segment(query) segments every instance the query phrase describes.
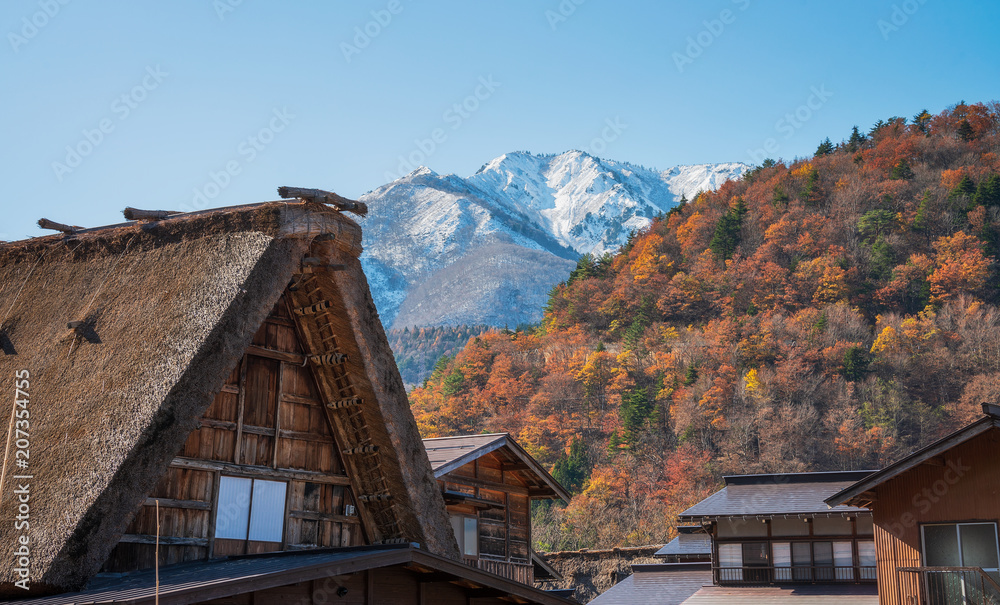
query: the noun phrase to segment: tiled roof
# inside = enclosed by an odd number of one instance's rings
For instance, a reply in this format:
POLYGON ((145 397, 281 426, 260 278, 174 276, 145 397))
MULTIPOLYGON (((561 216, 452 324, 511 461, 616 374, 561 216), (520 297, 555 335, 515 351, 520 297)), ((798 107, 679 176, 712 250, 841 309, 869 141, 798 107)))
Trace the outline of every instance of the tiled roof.
POLYGON ((711 537, 705 533, 699 534, 680 534, 653 555, 659 557, 673 555, 711 555, 712 550, 711 543, 711 537))
POLYGON ((679 605, 704 586, 712 582, 711 563, 678 563, 671 564, 633 565, 633 574, 591 601, 591 605, 679 605))
POLYGON ((853 471, 829 473, 806 473, 735 476, 725 477, 726 487, 681 513, 681 521, 704 517, 797 514, 815 514, 868 512, 864 509, 850 506, 829 507, 824 500, 868 475, 874 471, 853 471))
POLYGON ((772 605, 778 603, 786 603, 798 605, 840 605, 847 603, 854 605, 879 605, 876 584, 858 585, 844 584, 842 585, 809 585, 761 587, 739 587, 707 586, 700 589, 684 602, 684 605, 729 605, 736 603, 743 605, 772 605))
POLYGON ((423 440, 424 446, 430 460, 432 468, 437 476, 463 465, 468 462, 497 449, 504 445, 508 436, 504 433, 496 434, 473 435, 427 439, 423 440))

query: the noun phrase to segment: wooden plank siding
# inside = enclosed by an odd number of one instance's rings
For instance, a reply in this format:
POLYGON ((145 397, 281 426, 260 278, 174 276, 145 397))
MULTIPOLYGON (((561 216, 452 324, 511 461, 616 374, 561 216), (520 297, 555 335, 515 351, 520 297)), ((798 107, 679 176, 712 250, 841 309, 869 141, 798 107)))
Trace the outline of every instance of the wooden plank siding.
POLYGON ((529 489, 527 483, 520 478, 519 473, 502 470, 509 461, 503 457, 502 449, 482 456, 452 471, 440 478, 439 482, 446 491, 458 492, 495 504, 487 508, 482 505, 452 504, 448 506, 449 513, 477 517, 479 533, 479 556, 475 558, 466 557, 467 562, 478 568, 530 585, 534 582, 530 553, 531 531, 529 489))
POLYGON ((367 543, 359 516, 345 514, 347 507, 356 505, 341 456, 310 369, 284 360, 282 356, 303 358, 303 351, 283 297, 253 338, 252 344, 187 440, 168 472, 154 489, 101 570, 120 573, 153 567, 156 532, 155 500, 160 501, 160 565, 228 555, 333 546, 353 546, 367 543), (218 484, 222 475, 256 478, 286 482, 286 515, 281 543, 214 539, 214 520, 218 498, 218 484))
POLYGON ((884 605, 902 605, 898 567, 921 567, 921 525, 928 523, 946 523, 975 521, 1000 522, 1000 430, 992 429, 952 448, 941 456, 931 459, 880 485, 874 490, 875 498, 871 506, 876 527, 875 535, 880 603, 884 605))

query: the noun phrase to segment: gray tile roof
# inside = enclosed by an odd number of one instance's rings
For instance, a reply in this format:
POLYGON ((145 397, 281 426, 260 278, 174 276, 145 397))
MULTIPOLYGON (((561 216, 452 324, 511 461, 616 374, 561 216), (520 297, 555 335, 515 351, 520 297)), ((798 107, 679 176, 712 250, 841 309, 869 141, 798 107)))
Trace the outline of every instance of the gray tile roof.
POLYGON ((763 587, 737 587, 707 586, 699 590, 683 603, 686 605, 729 605, 736 603, 743 605, 773 605, 777 603, 786 603, 798 605, 842 605, 846 603, 853 605, 879 605, 876 584, 858 585, 843 584, 845 585, 807 585, 763 587))
POLYGON ((440 478, 439 470, 447 467, 446 473, 453 469, 503 446, 506 442, 508 435, 504 433, 496 434, 473 435, 438 438, 424 439, 423 443, 431 463, 432 468, 440 478))
POLYGON ((711 537, 705 533, 699 534, 680 534, 653 555, 659 557, 674 555, 703 555, 710 556, 712 551, 711 544, 711 537))
POLYGON ((679 605, 704 586, 712 583, 712 575, 710 563, 679 563, 671 564, 633 565, 633 574, 621 582, 591 601, 591 605, 679 605))
POLYGON ((851 506, 830 507, 823 501, 874 471, 854 471, 829 473, 803 473, 772 475, 725 476, 726 487, 682 512, 679 517, 683 521, 704 517, 799 514, 820 514, 854 512, 869 512, 864 509, 851 506))

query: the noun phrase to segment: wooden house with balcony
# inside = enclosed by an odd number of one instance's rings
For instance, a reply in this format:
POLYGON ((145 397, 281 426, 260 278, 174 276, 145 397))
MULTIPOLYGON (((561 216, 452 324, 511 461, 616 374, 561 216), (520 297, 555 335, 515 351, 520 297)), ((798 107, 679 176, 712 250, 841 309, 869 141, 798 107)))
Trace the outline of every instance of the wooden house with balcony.
POLYGON ((679 523, 700 526, 711 538, 712 585, 695 592, 686 603, 710 602, 714 599, 739 599, 748 603, 767 602, 809 594, 824 602, 836 602, 848 598, 859 603, 874 603, 877 595, 872 514, 864 508, 846 505, 829 508, 824 499, 868 475, 873 471, 847 471, 726 476, 723 489, 681 513, 678 518, 679 523))
POLYGON ((359 262, 361 230, 342 210, 364 211, 363 205, 326 192, 298 190, 281 195, 297 199, 184 214, 127 210, 136 221, 91 230, 55 224, 62 234, 0 245, 0 377, 14 389, 0 488, 0 545, 11 549, 0 558, 0 599, 36 597, 24 602, 50 605, 93 602, 247 604, 292 599, 300 603, 506 603, 566 603, 557 596, 464 564, 441 493, 421 441, 359 262))
POLYGON ((544 499, 570 501, 570 495, 545 469, 506 433, 426 439, 422 441, 444 498, 457 541, 463 557, 470 565, 527 584, 533 584, 537 573, 549 575, 557 573, 531 550, 531 501, 544 499))
POLYGON ((880 605, 931 605, 955 603, 981 605, 1000 603, 1000 542, 997 529, 1000 522, 1000 406, 983 404, 984 416, 974 423, 831 495, 826 501, 832 506, 852 506, 870 509, 874 519, 880 605))

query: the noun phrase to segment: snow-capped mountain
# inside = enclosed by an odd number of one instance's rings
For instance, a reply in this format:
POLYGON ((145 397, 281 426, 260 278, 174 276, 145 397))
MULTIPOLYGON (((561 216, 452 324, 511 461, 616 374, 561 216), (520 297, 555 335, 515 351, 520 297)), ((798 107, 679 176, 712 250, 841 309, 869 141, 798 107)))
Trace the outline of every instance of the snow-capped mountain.
POLYGON ((614 251, 626 241, 629 232, 647 226, 653 217, 672 208, 685 194, 690 200, 698 191, 716 188, 728 179, 740 177, 749 167, 740 163, 680 166, 661 172, 627 163, 597 158, 578 150, 556 155, 538 155, 522 152, 505 154, 489 162, 471 177, 441 176, 424 167, 368 193, 360 199, 369 205, 369 217, 364 219, 365 251, 361 257, 376 305, 386 327, 468 324, 513 325, 537 321, 551 287, 567 277, 580 254, 614 251))

